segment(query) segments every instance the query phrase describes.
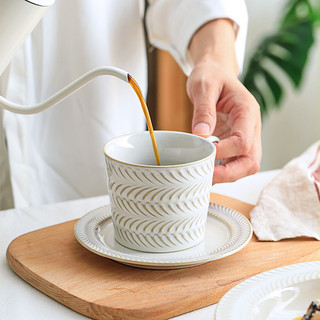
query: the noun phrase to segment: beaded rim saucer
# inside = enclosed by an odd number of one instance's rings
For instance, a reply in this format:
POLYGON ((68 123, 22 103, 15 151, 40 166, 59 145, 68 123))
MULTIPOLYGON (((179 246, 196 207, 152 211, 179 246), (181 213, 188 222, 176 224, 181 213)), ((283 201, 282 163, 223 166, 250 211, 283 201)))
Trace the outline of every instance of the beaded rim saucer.
POLYGON ((236 318, 240 320, 257 319, 274 319, 294 319, 303 315, 306 311, 312 300, 316 299, 319 295, 320 273, 320 261, 314 261, 295 264, 277 268, 258 274, 240 283, 227 292, 221 299, 216 308, 215 317, 216 320, 231 320, 236 318))
POLYGON ((246 246, 251 239, 253 230, 249 220, 239 213, 231 209, 211 202, 209 205, 205 237, 201 243, 191 248, 175 252, 165 253, 152 253, 133 250, 125 247, 121 245, 114 240, 114 233, 110 205, 101 207, 89 212, 77 221, 74 229, 74 233, 76 238, 82 246, 95 253, 101 256, 132 266, 151 269, 171 269, 184 268, 196 266, 234 254, 246 246))

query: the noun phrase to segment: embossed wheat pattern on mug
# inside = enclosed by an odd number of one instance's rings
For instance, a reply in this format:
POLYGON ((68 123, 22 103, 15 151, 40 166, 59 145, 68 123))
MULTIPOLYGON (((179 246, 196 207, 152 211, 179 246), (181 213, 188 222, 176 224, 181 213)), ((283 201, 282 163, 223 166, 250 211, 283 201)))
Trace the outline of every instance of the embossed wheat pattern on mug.
POLYGON ((158 169, 125 164, 106 158, 108 178, 108 185, 112 207, 112 214, 116 240, 123 245, 135 249, 156 252, 165 252, 179 250, 190 247, 190 244, 194 245, 202 241, 205 231, 205 225, 209 200, 209 195, 214 167, 214 155, 201 162, 186 166, 174 166, 160 167, 158 169))

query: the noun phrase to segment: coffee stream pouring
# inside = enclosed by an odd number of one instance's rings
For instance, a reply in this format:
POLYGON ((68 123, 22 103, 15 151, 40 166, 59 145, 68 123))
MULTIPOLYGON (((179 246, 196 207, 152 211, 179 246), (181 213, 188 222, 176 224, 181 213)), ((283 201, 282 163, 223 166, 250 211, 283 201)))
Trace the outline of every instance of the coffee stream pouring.
POLYGON ((157 165, 160 165, 159 153, 154 135, 153 128, 148 109, 138 84, 129 73, 121 69, 114 67, 107 66, 101 67, 92 70, 83 75, 47 99, 39 103, 32 105, 20 105, 9 101, 0 95, 0 107, 12 112, 22 114, 32 114, 41 112, 56 104, 66 98, 97 77, 103 75, 109 75, 114 76, 130 84, 136 93, 138 97, 145 116, 152 143, 157 165))
MULTIPOLYGON (((0 0, 0 28, 1 32, 0 43, 0 77, 7 68, 13 56, 44 15, 48 8, 54 4, 55 0, 0 0)), ((88 72, 59 91, 44 101, 33 105, 21 105, 11 102, 0 95, 0 107, 12 112, 22 114, 33 114, 45 110, 61 101, 82 87, 95 78, 102 75, 111 75, 117 77, 131 85, 138 97, 146 119, 151 139, 157 165, 160 165, 160 161, 159 154, 148 109, 138 84, 128 73, 118 68, 106 66, 95 69, 88 72)))

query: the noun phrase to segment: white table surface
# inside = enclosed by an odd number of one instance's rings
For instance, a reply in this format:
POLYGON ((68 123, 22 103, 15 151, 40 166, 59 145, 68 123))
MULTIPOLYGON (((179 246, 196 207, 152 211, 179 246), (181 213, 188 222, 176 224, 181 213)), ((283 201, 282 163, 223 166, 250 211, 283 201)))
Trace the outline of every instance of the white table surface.
MULTIPOLYGON (((32 207, 21 209, 13 209, 0 211, 0 319, 5 320, 11 320, 20 319, 29 320, 84 319, 89 319, 77 313, 57 302, 34 288, 16 275, 9 267, 6 260, 6 250, 11 241, 17 237, 25 233, 59 223, 74 219, 79 218, 89 211, 93 209, 108 203, 108 196, 84 199, 37 207, 32 207)), ((236 182, 216 185, 212 187, 212 192, 223 194, 253 204, 257 202, 260 193, 263 187, 274 178, 279 171, 275 170, 258 173, 258 174, 241 179, 236 182)), ((207 307, 173 318, 176 320, 205 320, 214 319, 215 304, 207 307)))

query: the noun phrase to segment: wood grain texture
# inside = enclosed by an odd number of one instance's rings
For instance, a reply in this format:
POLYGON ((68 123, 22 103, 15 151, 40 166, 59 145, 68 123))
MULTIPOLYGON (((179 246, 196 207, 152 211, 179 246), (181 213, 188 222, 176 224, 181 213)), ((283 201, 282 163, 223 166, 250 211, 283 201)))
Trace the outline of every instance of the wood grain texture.
MULTIPOLYGON (((23 279, 47 295, 68 307, 82 314, 95 319, 165 319, 197 309, 217 302, 230 289, 247 278, 264 271, 279 267, 296 263, 320 260, 320 247, 318 241, 307 238, 301 238, 276 242, 259 242, 255 236, 245 248, 231 256, 196 267, 176 270, 152 270, 142 269, 126 266, 95 254, 85 249, 78 243, 73 234, 75 220, 32 232, 21 236, 12 241, 7 251, 7 260, 12 269, 23 279)), ((220 195, 214 194, 210 200, 236 210, 248 217, 253 206, 243 202, 220 195)))

